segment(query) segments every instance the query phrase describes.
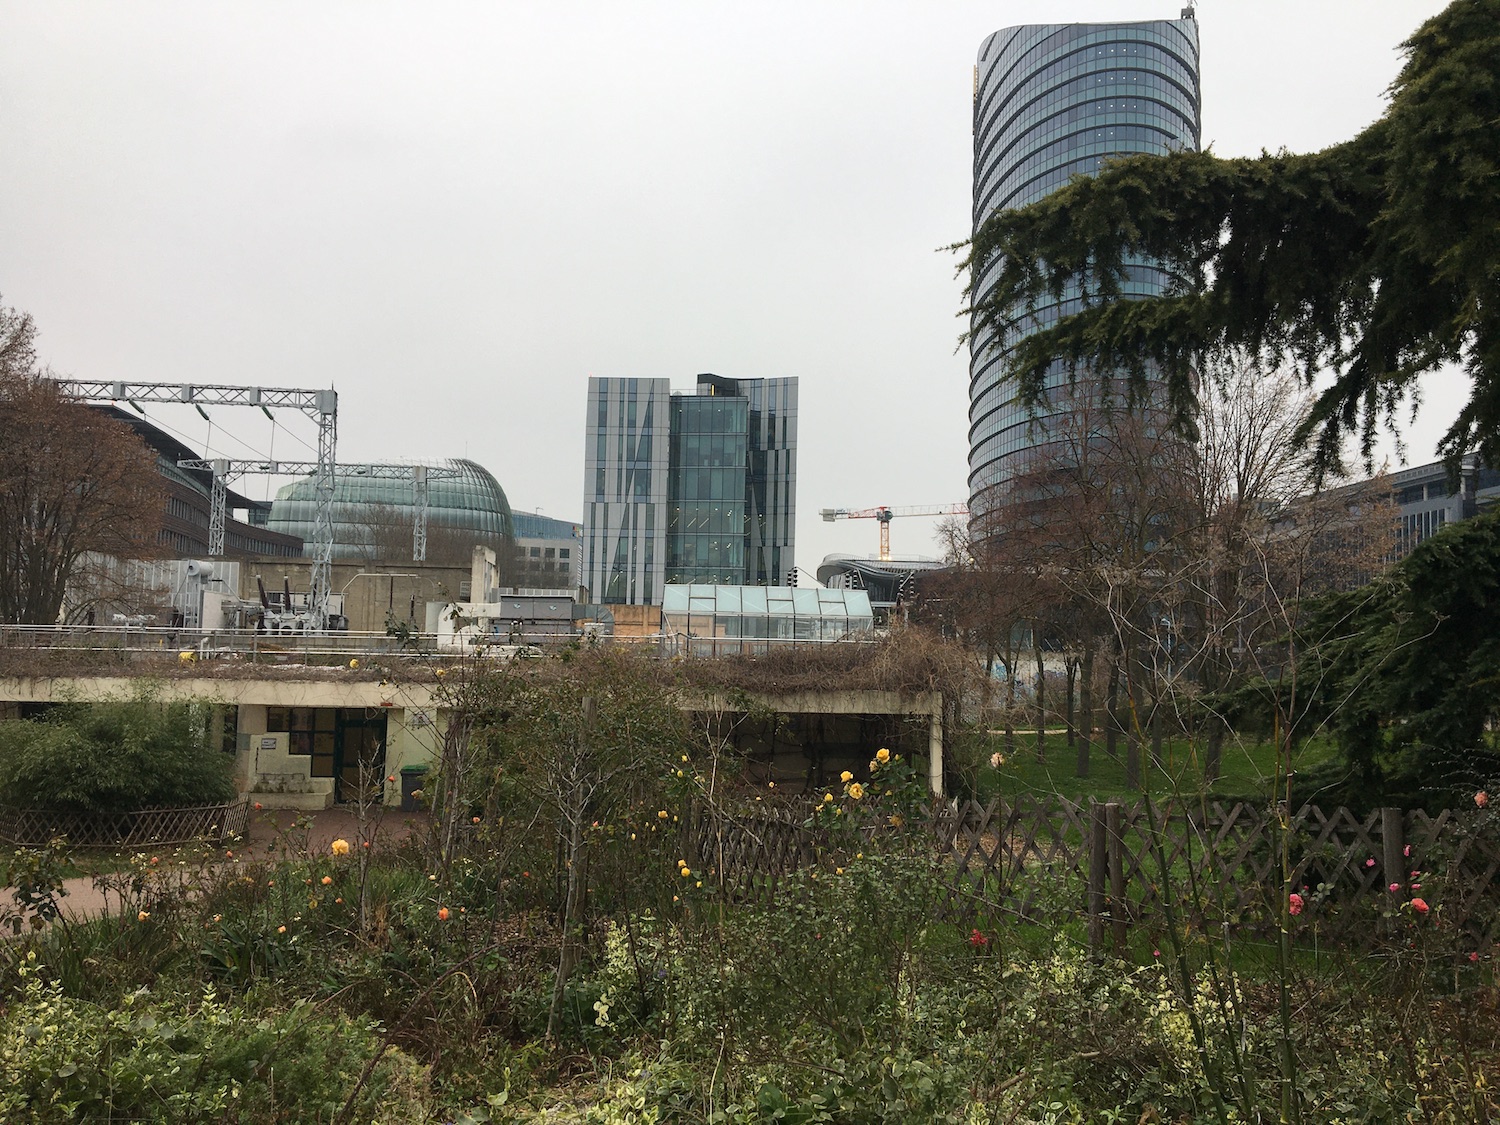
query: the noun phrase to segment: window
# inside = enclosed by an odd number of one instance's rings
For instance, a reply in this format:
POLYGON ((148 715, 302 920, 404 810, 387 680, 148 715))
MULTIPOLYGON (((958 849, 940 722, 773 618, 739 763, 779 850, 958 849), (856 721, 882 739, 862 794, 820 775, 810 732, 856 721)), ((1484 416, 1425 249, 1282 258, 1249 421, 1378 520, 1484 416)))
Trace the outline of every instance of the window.
POLYGON ((334 747, 335 710, 326 708, 297 708, 271 707, 267 710, 267 731, 273 733, 289 733, 288 747, 289 753, 303 756, 326 755, 331 759, 334 747))

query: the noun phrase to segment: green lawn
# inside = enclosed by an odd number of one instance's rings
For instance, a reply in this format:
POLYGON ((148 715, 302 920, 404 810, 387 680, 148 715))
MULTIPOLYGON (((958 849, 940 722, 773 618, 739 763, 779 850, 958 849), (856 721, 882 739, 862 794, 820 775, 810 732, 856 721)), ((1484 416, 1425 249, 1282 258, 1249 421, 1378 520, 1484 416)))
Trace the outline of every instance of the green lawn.
MULTIPOLYGON (((1005 753, 1003 734, 993 733, 982 753, 977 780, 978 797, 986 801, 997 795, 1061 796, 1075 801, 1089 797, 1131 799, 1139 795, 1125 784, 1125 740, 1120 739, 1117 759, 1107 755, 1102 736, 1093 741, 1088 778, 1076 777, 1076 753, 1060 730, 1048 734, 1043 758, 1037 755, 1035 732, 1017 732, 1015 753, 1005 753), (998 751, 1006 759, 997 769, 990 766, 988 758, 998 751)), ((1267 796, 1275 768, 1275 752, 1270 744, 1230 738, 1224 746, 1221 776, 1209 792, 1227 798, 1261 798, 1267 796)), ((1148 745, 1142 752, 1144 776, 1152 796, 1165 797, 1176 793, 1197 794, 1203 791, 1202 741, 1180 738, 1164 742, 1160 769, 1149 765, 1148 745)), ((1312 741, 1299 750, 1295 765, 1302 770, 1333 755, 1333 746, 1312 741)))

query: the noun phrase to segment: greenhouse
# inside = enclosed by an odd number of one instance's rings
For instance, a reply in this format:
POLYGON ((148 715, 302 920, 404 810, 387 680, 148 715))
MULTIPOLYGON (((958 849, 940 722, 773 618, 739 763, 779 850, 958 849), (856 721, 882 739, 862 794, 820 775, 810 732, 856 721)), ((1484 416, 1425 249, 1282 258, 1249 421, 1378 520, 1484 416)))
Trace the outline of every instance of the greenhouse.
POLYGON ((665 587, 662 612, 663 636, 678 653, 698 655, 724 655, 759 652, 786 645, 822 643, 861 638, 874 630, 874 616, 867 592, 862 590, 687 584, 670 584, 665 587))

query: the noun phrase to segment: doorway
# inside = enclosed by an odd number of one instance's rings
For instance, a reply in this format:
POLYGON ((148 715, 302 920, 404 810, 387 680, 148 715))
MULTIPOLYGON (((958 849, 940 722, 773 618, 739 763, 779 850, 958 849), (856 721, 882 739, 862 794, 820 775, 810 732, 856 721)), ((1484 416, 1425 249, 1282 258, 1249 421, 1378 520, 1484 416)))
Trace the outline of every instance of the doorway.
POLYGON ((376 709, 353 708, 337 710, 332 770, 335 781, 335 801, 340 802, 356 802, 364 794, 367 800, 379 801, 383 796, 385 777, 385 750, 387 735, 387 712, 376 709))
POLYGON ((267 732, 286 731, 288 735, 290 754, 309 757, 309 775, 314 778, 333 778, 335 782, 335 800, 341 802, 357 802, 361 793, 362 777, 372 799, 380 799, 384 780, 388 712, 377 708, 344 708, 270 707, 267 711, 267 732))

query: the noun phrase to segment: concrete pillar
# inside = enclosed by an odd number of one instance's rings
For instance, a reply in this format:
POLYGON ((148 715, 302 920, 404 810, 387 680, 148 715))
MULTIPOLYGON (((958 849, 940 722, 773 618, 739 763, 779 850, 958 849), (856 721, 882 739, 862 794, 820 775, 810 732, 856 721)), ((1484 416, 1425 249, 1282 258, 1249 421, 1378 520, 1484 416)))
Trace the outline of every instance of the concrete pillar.
POLYGON ((943 777, 943 728, 941 700, 930 716, 929 733, 929 785, 933 796, 941 798, 944 792, 943 777))

